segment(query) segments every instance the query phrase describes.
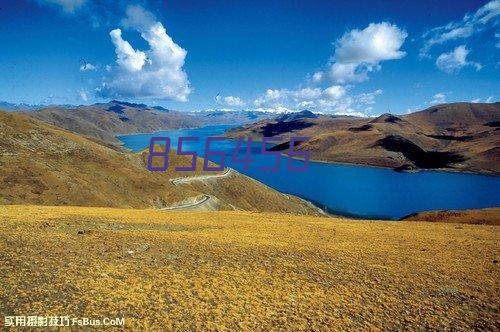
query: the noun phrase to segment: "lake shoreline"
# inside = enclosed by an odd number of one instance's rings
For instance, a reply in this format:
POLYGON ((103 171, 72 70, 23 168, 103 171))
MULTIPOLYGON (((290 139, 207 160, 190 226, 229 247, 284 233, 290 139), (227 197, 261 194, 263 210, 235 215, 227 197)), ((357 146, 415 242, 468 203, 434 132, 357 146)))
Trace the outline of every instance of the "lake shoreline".
POLYGON ((121 146, 135 154, 148 148, 149 138, 155 136, 171 136, 174 141, 180 136, 196 136, 201 138, 188 149, 196 152, 201 159, 204 154, 203 141, 208 137, 223 137, 228 139, 214 150, 225 152, 226 158, 225 166, 234 168, 238 171, 280 192, 299 197, 324 210, 330 215, 352 219, 397 221, 406 215, 437 210, 459 210, 484 208, 500 206, 500 197, 494 189, 500 179, 497 175, 489 173, 468 172, 452 169, 421 169, 398 171, 391 167, 361 163, 337 162, 318 159, 310 159, 309 172, 289 172, 286 167, 287 163, 293 163, 295 168, 302 165, 304 158, 291 157, 281 151, 281 172, 272 174, 259 172, 260 168, 269 166, 272 160, 260 153, 261 140, 253 140, 255 144, 252 149, 252 169, 245 171, 242 164, 236 164, 230 160, 235 148, 235 138, 226 137, 224 133, 230 126, 226 125, 216 126, 211 125, 192 129, 178 129, 147 133, 128 135, 117 135, 117 139, 123 139, 121 146))
MULTIPOLYGON (((315 159, 311 158, 310 161, 316 163, 340 165, 366 167, 392 170, 396 172, 409 173, 427 172, 431 171, 453 173, 477 175, 489 176, 494 177, 499 177, 500 175, 489 171, 475 171, 461 170, 450 168, 440 168, 428 169, 418 168, 407 170, 398 170, 394 167, 361 163, 341 161, 335 161, 320 159, 315 159)), ((208 126, 196 127, 192 127, 173 129, 168 129, 151 132, 146 132, 127 134, 114 135, 120 141, 119 146, 123 147, 127 150, 136 153, 131 149, 127 148, 124 144, 124 142, 120 140, 120 137, 142 135, 148 135, 168 131, 201 129, 209 127, 215 127, 218 125, 206 125, 208 126)), ((304 161, 304 158, 295 157, 291 157, 286 153, 282 152, 281 154, 295 160, 304 161)), ((236 138, 224 136, 216 136, 226 138, 230 140, 236 140, 236 138)), ((259 139, 254 139, 254 142, 263 142, 259 139)), ((223 126, 232 126, 230 125, 220 125, 223 126)), ((147 145, 143 148, 146 149, 147 145)))
MULTIPOLYGON (((374 168, 385 169, 393 170, 394 172, 405 173, 412 173, 429 172, 436 171, 434 172, 452 173, 476 175, 496 177, 500 177, 500 175, 492 172, 476 172, 463 170, 459 170, 450 168, 441 168, 427 169, 417 168, 409 170, 398 170, 395 168, 388 166, 374 165, 363 163, 332 161, 313 159, 308 159, 312 162, 326 164, 332 164, 350 166, 370 167, 374 168)), ((295 160, 304 161, 304 158, 295 157, 291 157, 285 153, 281 153, 284 155, 295 160)))
MULTIPOLYGON (((414 173, 432 171, 454 173, 464 174, 479 175, 496 177, 500 177, 500 175, 490 171, 477 171, 461 170, 450 168, 439 168, 429 169, 417 168, 409 170, 398 170, 395 168, 390 166, 374 165, 365 163, 361 163, 341 161, 333 161, 329 160, 317 159, 310 158, 309 161, 319 163, 326 164, 330 164, 352 166, 370 167, 382 169, 388 169, 396 171, 394 172, 410 173, 414 173)), ((290 157, 286 152, 281 152, 282 155, 286 156, 295 160, 304 161, 304 159, 299 157, 290 157)), ((252 137, 253 142, 262 142, 262 139, 257 139, 252 137)), ((224 137, 231 140, 235 140, 238 138, 225 136, 224 137)))

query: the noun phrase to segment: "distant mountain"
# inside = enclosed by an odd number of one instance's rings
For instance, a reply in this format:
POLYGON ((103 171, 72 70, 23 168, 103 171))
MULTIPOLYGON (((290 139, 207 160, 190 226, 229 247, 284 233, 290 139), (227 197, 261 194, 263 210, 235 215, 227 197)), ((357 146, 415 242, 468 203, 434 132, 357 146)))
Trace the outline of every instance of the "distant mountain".
POLYGON ((139 109, 146 109, 149 107, 145 104, 131 103, 122 101, 114 100, 113 99, 110 103, 123 106, 139 109))
POLYGON ((307 110, 304 110, 299 112, 289 113, 282 115, 276 118, 276 121, 281 122, 289 122, 294 121, 300 119, 314 119, 318 117, 319 116, 307 110))
POLYGON ((87 106, 61 107, 47 107, 27 114, 33 117, 73 132, 98 138, 108 142, 119 143, 115 136, 118 135, 146 132, 153 132, 161 130, 198 127, 205 124, 202 120, 185 112, 173 111, 158 106, 154 107, 150 107, 144 104, 137 104, 113 100, 107 103, 100 103, 87 106))
POLYGON ((276 115, 275 114, 264 112, 255 111, 237 110, 226 111, 220 110, 208 110, 204 111, 191 112, 190 114, 197 118, 201 121, 207 125, 240 125, 249 123, 257 121, 264 119, 269 119, 276 115))
MULTIPOLYGON (((235 171, 224 177, 178 185, 173 184, 170 180, 177 177, 196 176, 202 174, 203 161, 197 159, 197 169, 192 172, 176 172, 175 167, 191 165, 191 159, 187 156, 179 156, 172 152, 169 159, 169 167, 166 172, 154 173, 147 170, 147 152, 131 153, 122 150, 115 146, 104 146, 91 137, 85 137, 47 124, 34 118, 21 113, 0 112, 0 204, 22 204, 55 205, 157 208, 176 206, 196 201, 200 197, 209 197, 209 201, 203 208, 207 210, 236 210, 278 212, 288 212, 296 214, 319 214, 318 209, 304 201, 292 196, 282 194, 266 186, 235 171)), ((126 109, 123 114, 131 112, 126 109)))
MULTIPOLYGON (((384 114, 376 118, 334 117, 320 115, 312 117, 309 113, 292 117, 283 116, 270 120, 262 121, 231 130, 228 137, 249 136, 257 138, 264 136, 306 136, 311 137, 310 141, 300 144, 297 149, 310 151, 313 158, 317 160, 381 166, 404 170, 419 169, 447 169, 500 174, 500 103, 483 104, 477 103, 454 103, 434 106, 419 112, 405 115, 384 114)), ((285 142, 274 149, 286 149, 289 142, 285 142)))
MULTIPOLYGON (((190 112, 182 112, 168 109, 161 106, 150 106, 140 103, 133 103, 116 100, 112 100, 107 103, 98 103, 86 106, 42 106, 31 109, 18 107, 15 111, 24 111, 31 116, 38 119, 73 132, 97 138, 101 140, 115 144, 119 143, 115 136, 135 133, 152 132, 163 130, 199 127, 209 125, 241 125, 273 117, 276 114, 253 111, 227 111, 217 110, 190 112)), ((7 105, 12 109, 12 104, 7 105)))
POLYGON ((33 105, 24 103, 20 103, 16 104, 3 101, 0 101, 0 108, 1 110, 10 111, 19 111, 34 110, 39 108, 43 106, 40 105, 33 105))

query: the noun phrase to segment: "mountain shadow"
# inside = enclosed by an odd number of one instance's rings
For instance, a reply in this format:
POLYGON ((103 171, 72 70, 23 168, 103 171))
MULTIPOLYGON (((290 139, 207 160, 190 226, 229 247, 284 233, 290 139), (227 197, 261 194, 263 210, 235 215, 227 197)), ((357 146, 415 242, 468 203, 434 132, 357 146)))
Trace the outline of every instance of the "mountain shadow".
POLYGON ((414 163, 417 167, 427 169, 450 167, 450 164, 461 162, 467 159, 462 156, 463 155, 451 152, 446 152, 426 151, 417 145, 405 138, 395 135, 391 135, 377 141, 376 146, 379 146, 387 150, 395 152, 400 152, 409 160, 414 163))

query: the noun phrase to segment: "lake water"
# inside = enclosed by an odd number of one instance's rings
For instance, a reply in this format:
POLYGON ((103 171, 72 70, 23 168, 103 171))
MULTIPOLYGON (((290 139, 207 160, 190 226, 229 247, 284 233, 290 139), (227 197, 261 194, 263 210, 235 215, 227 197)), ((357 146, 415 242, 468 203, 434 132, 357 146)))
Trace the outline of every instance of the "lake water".
MULTIPOLYGON (((229 166, 282 192, 289 193, 314 202, 315 204, 336 214, 366 218, 398 219, 411 213, 430 210, 496 207, 500 206, 500 177, 435 171, 405 172, 396 172, 390 169, 361 166, 310 162, 307 172, 292 172, 287 170, 288 157, 281 156, 280 172, 263 172, 258 168, 274 166, 275 156, 264 156, 260 154, 262 144, 254 143, 251 154, 252 164, 247 171, 242 164, 231 161, 237 141, 227 140, 223 142, 212 142, 210 150, 225 151, 225 166, 229 166)), ((166 136, 170 137, 172 150, 177 147, 177 138, 184 136, 196 136, 200 138, 200 142, 183 142, 183 151, 196 151, 200 157, 204 155, 205 138, 209 136, 221 136, 230 126, 211 126, 202 128, 164 131, 151 134, 127 135, 118 137, 126 147, 136 152, 147 148, 151 137, 166 136)), ((292 160, 292 166, 297 167, 303 166, 303 161, 292 160)), ((245 143, 239 154, 239 158, 244 158, 245 143)), ((217 157, 211 161, 220 162, 217 157)))

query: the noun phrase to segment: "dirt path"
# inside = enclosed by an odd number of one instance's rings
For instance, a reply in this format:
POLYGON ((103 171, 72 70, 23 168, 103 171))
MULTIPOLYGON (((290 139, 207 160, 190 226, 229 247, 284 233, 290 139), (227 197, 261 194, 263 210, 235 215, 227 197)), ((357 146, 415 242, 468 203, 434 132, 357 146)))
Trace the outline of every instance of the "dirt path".
MULTIPOLYGON (((175 186, 182 184, 190 183, 196 181, 202 181, 217 178, 223 178, 229 176, 235 172, 232 168, 227 168, 224 173, 218 174, 205 175, 189 177, 181 177, 170 179, 170 182, 175 186)), ((186 210, 191 209, 196 207, 200 207, 210 202, 214 198, 209 195, 203 194, 203 199, 199 201, 196 201, 192 203, 188 203, 170 207, 160 208, 159 210, 169 211, 176 210, 186 210)))
POLYGON ((182 177, 171 179, 170 178, 170 182, 174 185, 193 182, 194 181, 201 181, 214 178, 221 178, 226 177, 235 172, 232 168, 227 168, 224 173, 220 174, 203 175, 199 176, 187 177, 182 177))
POLYGON ((178 210, 187 209, 200 206, 206 203, 213 197, 205 194, 203 194, 203 198, 200 201, 191 203, 183 204, 175 206, 162 208, 158 209, 159 210, 178 210))

